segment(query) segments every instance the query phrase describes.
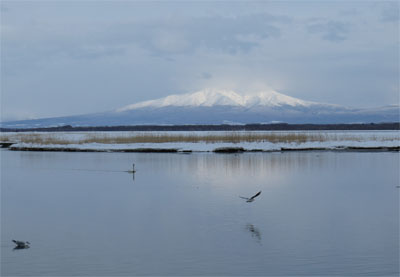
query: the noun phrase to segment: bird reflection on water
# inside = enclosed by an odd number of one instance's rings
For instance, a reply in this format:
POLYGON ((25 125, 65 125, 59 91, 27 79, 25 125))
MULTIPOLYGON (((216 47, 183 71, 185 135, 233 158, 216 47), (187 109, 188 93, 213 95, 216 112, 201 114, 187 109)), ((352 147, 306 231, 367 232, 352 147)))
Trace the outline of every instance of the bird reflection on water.
POLYGON ((245 228, 250 232, 252 237, 255 238, 256 241, 260 244, 261 244, 262 236, 261 238, 261 233, 258 228, 257 228, 252 224, 246 224, 245 228))
POLYGON ((133 162, 132 166, 132 170, 128 170, 124 172, 126 172, 132 174, 132 179, 134 183, 135 179, 135 174, 136 172, 135 165, 133 162))

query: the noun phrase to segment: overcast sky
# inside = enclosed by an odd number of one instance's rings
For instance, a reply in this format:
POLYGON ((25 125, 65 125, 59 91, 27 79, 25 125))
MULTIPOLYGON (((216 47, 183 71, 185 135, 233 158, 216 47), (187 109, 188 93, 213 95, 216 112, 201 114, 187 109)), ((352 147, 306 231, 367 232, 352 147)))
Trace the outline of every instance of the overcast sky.
POLYGON ((1 0, 1 115, 3 121, 8 120, 58 116, 107 111, 141 101, 208 88, 233 89, 240 93, 254 92, 271 88, 279 92, 305 100, 359 107, 368 107, 395 104, 399 104, 399 1, 262 1, 253 2, 181 1, 146 2, 134 1, 9 1, 1 0))

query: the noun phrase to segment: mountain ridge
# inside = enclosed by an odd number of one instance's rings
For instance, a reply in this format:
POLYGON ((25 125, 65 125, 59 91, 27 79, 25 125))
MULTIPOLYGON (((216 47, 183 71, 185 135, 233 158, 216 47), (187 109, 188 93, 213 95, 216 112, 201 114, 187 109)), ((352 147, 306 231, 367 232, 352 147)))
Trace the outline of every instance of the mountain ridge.
POLYGON ((308 106, 319 103, 308 101, 306 101, 285 95, 272 90, 268 91, 261 91, 255 94, 250 94, 242 95, 232 90, 221 90, 209 88, 191 93, 170 95, 166 97, 153 100, 145 101, 125 106, 115 110, 118 112, 126 111, 139 108, 155 107, 159 108, 169 106, 192 106, 197 107, 201 106, 208 107, 220 105, 221 106, 240 106, 249 108, 255 106, 278 106, 282 105, 297 106, 308 106))
POLYGON ((306 101, 292 97, 273 91, 265 91, 254 94, 241 95, 231 90, 204 89, 200 91, 179 95, 170 95, 166 97, 132 104, 111 111, 99 113, 27 120, 7 122, 1 122, 0 127, 5 128, 23 128, 50 127, 67 125, 76 126, 106 126, 129 125, 154 125, 227 124, 263 124, 270 123, 311 124, 363 123, 399 122, 400 113, 398 105, 371 108, 367 109, 350 107, 306 101))

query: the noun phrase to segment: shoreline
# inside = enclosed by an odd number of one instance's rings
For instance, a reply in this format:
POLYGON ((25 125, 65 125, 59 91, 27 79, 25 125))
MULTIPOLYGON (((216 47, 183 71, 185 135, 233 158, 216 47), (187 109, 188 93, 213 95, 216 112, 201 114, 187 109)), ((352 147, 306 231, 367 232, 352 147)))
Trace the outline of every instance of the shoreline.
POLYGON ((400 151, 400 133, 396 131, 339 131, 291 132, 250 131, 252 132, 164 132, 101 132, 91 133, 87 132, 39 133, 26 133, 22 134, 12 133, 0 137, 0 146, 15 151, 41 151, 64 152, 117 152, 158 153, 187 153, 198 152, 227 153, 256 152, 317 151, 400 151))
POLYGON ((279 149, 248 149, 241 147, 218 147, 212 150, 196 150, 172 148, 123 148, 119 149, 105 148, 87 148, 61 147, 41 147, 11 146, 6 148, 11 151, 26 151, 49 152, 99 152, 122 153, 232 153, 261 152, 265 153, 272 152, 288 152, 321 151, 348 152, 400 152, 400 146, 390 146, 368 147, 359 147, 355 146, 341 147, 298 147, 294 148, 282 147, 279 149))

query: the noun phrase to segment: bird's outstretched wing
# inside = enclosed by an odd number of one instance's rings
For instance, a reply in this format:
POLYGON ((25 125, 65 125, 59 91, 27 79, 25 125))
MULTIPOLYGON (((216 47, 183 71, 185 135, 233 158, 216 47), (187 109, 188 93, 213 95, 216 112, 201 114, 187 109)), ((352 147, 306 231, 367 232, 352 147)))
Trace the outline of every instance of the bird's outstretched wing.
POLYGON ((21 248, 26 246, 25 242, 22 241, 12 240, 17 246, 17 247, 21 248))
POLYGON ((243 199, 249 200, 249 198, 247 197, 238 196, 243 199))
POLYGON ((249 198, 249 200, 253 200, 254 199, 261 194, 261 191, 260 191, 253 196, 249 198))

